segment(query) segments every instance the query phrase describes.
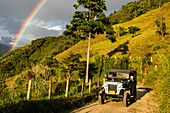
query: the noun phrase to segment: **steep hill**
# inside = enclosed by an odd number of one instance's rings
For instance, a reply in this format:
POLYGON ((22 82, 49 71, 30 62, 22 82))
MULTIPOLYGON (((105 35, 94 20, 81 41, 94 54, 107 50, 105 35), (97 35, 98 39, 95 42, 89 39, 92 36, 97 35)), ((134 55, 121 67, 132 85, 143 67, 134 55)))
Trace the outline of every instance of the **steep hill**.
MULTIPOLYGON (((116 39, 117 40, 114 44, 104 36, 106 35, 97 35, 95 39, 92 39, 90 52, 91 60, 89 61, 93 62, 95 56, 100 55, 107 55, 111 57, 121 57, 124 55, 138 58, 142 57, 145 53, 150 54, 154 57, 154 61, 159 54, 164 54, 168 53, 169 49, 169 34, 164 35, 166 40, 162 41, 160 36, 156 33, 157 28, 154 22, 157 19, 163 16, 164 17, 167 28, 170 27, 170 15, 169 11, 170 7, 170 3, 166 3, 160 8, 151 11, 145 14, 130 21, 120 24, 115 25, 112 27, 120 26, 126 29, 131 26, 138 26, 141 30, 137 32, 137 36, 133 37, 128 33, 116 39)), ((32 63, 36 64, 37 63, 45 65, 53 65, 55 68, 57 64, 58 65, 56 60, 60 61, 62 59, 70 55, 70 53, 81 54, 83 60, 87 59, 86 58, 88 42, 87 40, 81 41, 77 40, 73 37, 60 36, 58 37, 47 37, 38 39, 33 41, 29 44, 10 52, 0 57, 0 77, 4 77, 6 73, 10 77, 16 75, 20 73, 28 68, 30 68, 32 63)), ((170 33, 168 28, 167 33, 170 33)), ((128 30, 125 31, 128 32, 128 30)))
POLYGON ((4 78, 4 76, 8 75, 8 77, 11 77, 18 74, 27 69, 31 67, 31 65, 36 63, 40 63, 44 64, 46 62, 46 58, 49 58, 64 51, 76 43, 77 43, 77 40, 73 40, 75 39, 71 37, 59 36, 57 37, 50 37, 40 38, 31 42, 31 43, 17 49, 9 52, 6 54, 0 57, 0 78, 4 78))
POLYGON ((133 2, 129 2, 128 4, 122 6, 122 8, 117 12, 111 13, 109 17, 110 18, 110 22, 114 24, 121 23, 128 21, 140 16, 141 15, 146 13, 152 10, 160 7, 164 4, 168 2, 170 2, 170 0, 138 0, 140 1, 135 2, 137 1, 133 2))
POLYGON ((3 55, 9 51, 10 47, 7 46, 3 44, 0 44, 0 54, 3 55))
MULTIPOLYGON (((97 97, 96 84, 99 76, 102 82, 102 80, 106 70, 114 68, 129 69, 134 68, 137 72, 137 78, 139 82, 142 81, 146 85, 153 89, 160 105, 160 112, 169 112, 169 103, 170 91, 169 84, 170 78, 169 76, 170 56, 169 52, 170 48, 170 2, 165 4, 160 8, 153 10, 130 21, 120 24, 113 25, 115 32, 118 26, 124 28, 124 34, 116 39, 117 41, 113 43, 104 36, 106 35, 96 35, 96 38, 91 40, 89 78, 94 78, 92 85, 94 85, 92 92, 94 91, 93 96, 84 95, 82 99, 79 94, 76 97, 74 94, 80 93, 82 84, 79 80, 85 78, 86 59, 88 40, 78 40, 73 37, 68 37, 63 35, 58 37, 46 37, 35 40, 28 44, 13 51, 11 51, 4 55, 0 56, 0 112, 24 112, 28 110, 38 112, 40 111, 45 112, 63 112, 67 109, 77 108, 80 105, 84 105, 88 100, 93 101, 97 97), (163 17, 165 18, 164 22, 167 27, 165 38, 165 40, 162 40, 161 35, 156 34, 157 28, 155 21, 163 17), (26 101, 27 90, 28 88, 28 81, 32 76, 31 101, 26 101), (63 98, 65 94, 66 78, 70 76, 69 94, 68 98, 63 98), (47 100, 49 80, 52 80, 52 100, 47 100), (128 28, 131 26, 136 26, 141 29, 135 35, 130 34, 128 28), (152 55, 152 62, 150 61, 152 55)), ((84 92, 89 93, 87 85, 84 85, 84 92)), ((147 105, 151 104, 148 98, 147 105)))
MULTIPOLYGON (((170 38, 169 40, 170 35, 169 34, 165 35, 166 39, 163 41, 161 40, 161 36, 159 36, 156 32, 157 28, 155 23, 153 22, 156 20, 162 17, 164 17, 167 28, 169 28, 170 26, 170 22, 169 24, 170 18, 170 3, 166 3, 166 4, 162 6, 163 7, 151 11, 145 14, 130 21, 120 24, 115 25, 112 27, 120 26, 125 28, 126 29, 131 26, 136 26, 140 28, 141 30, 137 32, 137 36, 133 37, 132 36, 131 34, 127 33, 127 34, 116 39, 117 40, 115 43, 111 43, 111 41, 105 38, 105 35, 99 35, 94 39, 92 39, 91 44, 91 48, 90 50, 91 56, 95 56, 96 53, 99 53, 101 55, 108 55, 113 57, 116 56, 121 56, 126 55, 134 57, 140 57, 145 53, 151 53, 153 57, 159 55, 156 53, 162 54, 166 54, 169 50, 169 44, 170 38)), ((62 53, 59 54, 55 57, 58 61, 71 53, 78 53, 82 55, 85 60, 86 56, 88 43, 87 41, 80 41, 80 42, 70 48, 62 53)), ((170 29, 167 29, 167 33, 169 33, 170 29)))

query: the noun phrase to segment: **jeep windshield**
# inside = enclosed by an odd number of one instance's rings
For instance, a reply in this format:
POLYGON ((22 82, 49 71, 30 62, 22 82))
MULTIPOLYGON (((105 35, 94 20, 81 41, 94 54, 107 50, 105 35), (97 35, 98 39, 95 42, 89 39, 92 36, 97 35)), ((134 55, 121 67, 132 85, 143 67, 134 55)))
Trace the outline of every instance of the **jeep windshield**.
POLYGON ((116 72, 108 72, 108 78, 129 78, 129 74, 128 73, 116 72))

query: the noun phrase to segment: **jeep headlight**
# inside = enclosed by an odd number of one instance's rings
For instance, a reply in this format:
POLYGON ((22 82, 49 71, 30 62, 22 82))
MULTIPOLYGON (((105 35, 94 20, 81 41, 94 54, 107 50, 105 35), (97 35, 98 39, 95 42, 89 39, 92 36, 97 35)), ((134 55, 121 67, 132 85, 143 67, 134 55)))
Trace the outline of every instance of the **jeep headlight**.
POLYGON ((120 88, 122 87, 122 83, 120 83, 117 85, 119 89, 120 88))
POLYGON ((105 82, 104 85, 104 87, 107 87, 108 84, 105 82))

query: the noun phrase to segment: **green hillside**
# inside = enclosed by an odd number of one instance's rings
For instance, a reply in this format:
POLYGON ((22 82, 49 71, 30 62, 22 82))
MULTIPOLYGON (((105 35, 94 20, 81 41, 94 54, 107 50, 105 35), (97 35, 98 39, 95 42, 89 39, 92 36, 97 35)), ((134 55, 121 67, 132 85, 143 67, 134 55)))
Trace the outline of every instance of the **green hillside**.
POLYGON ((17 49, 10 52, 0 57, 0 78, 2 78, 2 79, 6 76, 11 77, 20 73, 30 68, 32 64, 41 63, 45 63, 47 58, 51 58, 52 56, 62 52, 64 51, 73 45, 78 41, 71 37, 59 36, 57 37, 50 37, 40 38, 31 42, 31 43, 17 49))
MULTIPOLYGON (((164 42, 161 40, 161 36, 156 33, 157 28, 154 22, 158 19, 163 16, 164 17, 167 28, 169 28, 169 18, 170 20, 169 13, 169 2, 162 6, 162 7, 151 11, 145 14, 130 21, 120 24, 114 25, 113 27, 119 26, 124 27, 126 34, 116 39, 117 41, 113 43, 104 36, 106 35, 97 35, 95 39, 92 39, 90 52, 91 62, 94 62, 96 56, 101 55, 107 55, 110 57, 117 57, 130 56, 133 58, 141 59, 144 55, 149 53, 154 59, 156 61, 159 54, 164 54, 168 53, 169 49, 169 29, 167 29, 164 42), (137 32, 135 37, 128 33, 128 27, 135 26, 140 27, 140 31, 137 32)), ((25 70, 29 69, 33 63, 35 65, 36 63, 50 66, 55 67, 58 65, 57 60, 60 61, 64 58, 69 56, 72 53, 77 54, 81 54, 82 57, 81 60, 86 60, 88 41, 86 40, 79 41, 72 37, 61 36, 57 37, 49 37, 41 38, 31 42, 31 43, 15 50, 8 53, 0 57, 0 75, 2 79, 5 76, 11 77, 20 73, 25 70)))
MULTIPOLYGON (((145 14, 130 21, 120 24, 115 25, 112 27, 120 26, 125 28, 126 29, 131 26, 136 26, 140 28, 141 30, 137 32, 137 36, 133 37, 132 38, 132 34, 127 33, 127 34, 116 39, 117 41, 113 43, 109 40, 105 38, 105 35, 99 35, 94 39, 92 39, 90 53, 94 55, 91 56, 95 56, 96 53, 99 53, 101 55, 108 55, 112 57, 117 56, 121 56, 125 55, 133 57, 141 57, 145 53, 151 53, 153 57, 157 57, 157 53, 164 54, 168 53, 169 49, 169 44, 170 38, 169 40, 170 35, 169 34, 165 35, 166 40, 162 41, 161 39, 161 35, 160 37, 156 32, 157 28, 155 23, 153 22, 163 16, 165 18, 165 22, 167 27, 168 28, 170 27, 170 22, 169 24, 170 18, 170 3, 167 3, 162 7, 151 11, 145 14), (154 48, 158 47, 156 46, 160 46, 160 48, 156 50, 154 48), (126 52, 126 54, 123 53, 126 52)), ((55 58, 58 60, 68 55, 72 52, 73 53, 78 53, 82 55, 85 60, 86 56, 88 43, 87 41, 80 41, 80 42, 70 48, 62 53, 57 55, 55 58)), ((170 29, 168 29, 167 28, 167 33, 169 33, 170 29)), ((95 57, 92 57, 92 61, 93 59, 95 57)))
POLYGON ((109 16, 110 20, 110 22, 114 24, 121 23, 131 20, 144 14, 152 10, 160 7, 165 3, 170 2, 170 0, 138 0, 140 1, 130 2, 127 4, 122 6, 122 8, 118 11, 116 12, 115 10, 114 15, 112 12, 109 16))
POLYGON ((95 78, 92 84, 92 94, 89 94, 88 90, 88 86, 85 86, 85 96, 82 98, 78 98, 80 97, 82 81, 85 77, 87 48, 88 44, 88 40, 82 40, 67 36, 52 37, 48 37, 37 39, 26 45, 15 50, 11 51, 4 55, 0 56, 0 112, 4 110, 8 112, 16 111, 20 112, 24 112, 29 109, 28 113, 33 110, 37 112, 41 111, 46 113, 50 108, 50 112, 66 112, 63 106, 67 106, 66 110, 74 109, 91 101, 95 101, 98 89, 96 84, 98 76, 102 82, 102 80, 106 70, 113 68, 130 69, 132 68, 136 70, 138 75, 138 84, 140 83, 154 89, 155 92, 160 105, 160 110, 167 113, 169 109, 169 72, 169 67, 170 53, 169 55, 170 45, 170 2, 157 9, 148 12, 132 20, 122 23, 114 25, 113 27, 116 32, 118 28, 122 27, 123 31, 119 38, 116 33, 116 42, 112 43, 105 35, 96 35, 97 38, 91 39, 89 79, 95 78), (158 29, 154 21, 161 19, 163 16, 166 19, 164 21, 167 28, 164 41, 162 37, 156 32, 158 29), (31 101, 26 101, 29 78, 33 81, 31 97, 31 101), (52 80, 53 84, 52 89, 52 100, 47 101, 49 79, 52 80), (68 100, 64 97, 65 93, 66 82, 66 78, 70 78, 70 87, 68 100), (134 34, 130 34, 129 26, 140 28, 141 29, 134 34), (32 75, 27 74, 32 72, 32 75), (34 105, 38 106, 37 109, 34 105))

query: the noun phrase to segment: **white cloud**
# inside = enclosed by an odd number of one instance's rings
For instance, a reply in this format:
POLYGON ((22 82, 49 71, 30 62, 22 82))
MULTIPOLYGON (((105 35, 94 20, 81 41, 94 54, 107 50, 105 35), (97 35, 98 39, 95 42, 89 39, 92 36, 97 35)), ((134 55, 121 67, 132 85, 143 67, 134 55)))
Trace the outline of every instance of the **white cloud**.
POLYGON ((62 31, 62 26, 52 26, 54 27, 46 26, 41 26, 41 28, 44 28, 50 30, 58 31, 62 31))
POLYGON ((33 23, 32 21, 30 25, 42 28, 46 29, 52 31, 50 30, 57 31, 62 31, 63 30, 61 25, 56 25, 56 22, 47 22, 36 20, 33 21, 33 23))
POLYGON ((11 45, 15 44, 17 43, 12 42, 8 43, 11 45))

